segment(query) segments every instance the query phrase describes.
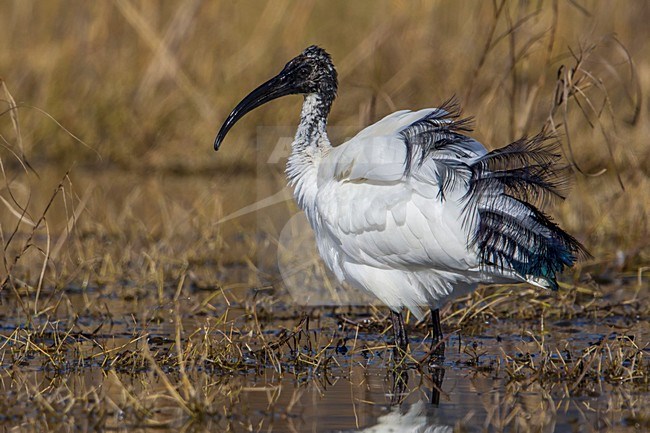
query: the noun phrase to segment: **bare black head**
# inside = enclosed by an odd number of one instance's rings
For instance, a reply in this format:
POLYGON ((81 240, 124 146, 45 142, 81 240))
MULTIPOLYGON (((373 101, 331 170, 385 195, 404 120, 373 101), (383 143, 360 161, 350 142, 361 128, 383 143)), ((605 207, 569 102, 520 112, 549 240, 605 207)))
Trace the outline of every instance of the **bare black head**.
POLYGON ((234 124, 247 113, 267 102, 285 95, 300 94, 318 94, 321 99, 321 115, 327 116, 337 91, 337 74, 329 54, 322 48, 315 46, 310 46, 295 58, 288 62, 279 74, 258 87, 243 99, 231 112, 222 126, 214 142, 214 149, 218 150, 227 133, 234 124))

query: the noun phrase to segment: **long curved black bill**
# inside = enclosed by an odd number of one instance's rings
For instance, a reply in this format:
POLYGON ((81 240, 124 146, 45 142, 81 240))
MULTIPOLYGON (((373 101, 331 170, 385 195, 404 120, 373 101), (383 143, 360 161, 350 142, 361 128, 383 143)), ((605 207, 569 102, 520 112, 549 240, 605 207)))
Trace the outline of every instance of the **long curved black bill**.
POLYGON ((259 86, 244 98, 231 112, 221 127, 214 141, 214 149, 218 150, 225 137, 234 124, 247 113, 273 99, 293 93, 292 89, 287 80, 283 79, 280 74, 259 86))

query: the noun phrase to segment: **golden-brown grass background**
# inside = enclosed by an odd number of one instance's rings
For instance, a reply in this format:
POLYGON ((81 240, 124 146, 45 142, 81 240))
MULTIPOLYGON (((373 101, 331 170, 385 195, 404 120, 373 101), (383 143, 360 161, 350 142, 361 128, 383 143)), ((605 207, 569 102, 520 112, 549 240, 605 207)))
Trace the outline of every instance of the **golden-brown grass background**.
POLYGON ((296 125, 300 98, 275 102, 250 115, 233 130, 219 154, 212 152, 212 139, 225 116, 246 93, 278 71, 285 62, 312 43, 328 49, 339 71, 340 85, 329 123, 353 132, 395 110, 433 106, 456 94, 466 114, 476 117, 474 136, 492 149, 524 134, 535 134, 547 121, 557 99, 558 77, 565 77, 564 89, 578 89, 577 98, 553 112, 563 138, 563 150, 580 169, 567 200, 551 210, 560 224, 584 242, 595 258, 587 265, 596 275, 613 271, 638 272, 649 263, 650 159, 647 89, 650 85, 650 5, 643 1, 327 1, 97 1, 4 1, 0 15, 0 76, 5 82, 0 112, 1 158, 4 180, 0 186, 0 221, 6 259, 0 275, 7 286, 35 289, 124 282, 164 284, 168 272, 173 276, 189 270, 194 283, 212 286, 247 277, 216 271, 241 262, 246 268, 263 243, 272 244, 277 232, 260 241, 260 217, 217 225, 218 218, 258 199, 259 178, 269 177, 272 191, 282 187, 278 168, 257 164, 256 125, 296 125), (567 81, 576 62, 574 55, 584 59, 573 78, 581 80, 572 88, 567 81), (38 228, 17 221, 23 212, 38 228), (207 264, 203 275, 196 269, 207 264), (18 109, 12 110, 11 94, 18 109))

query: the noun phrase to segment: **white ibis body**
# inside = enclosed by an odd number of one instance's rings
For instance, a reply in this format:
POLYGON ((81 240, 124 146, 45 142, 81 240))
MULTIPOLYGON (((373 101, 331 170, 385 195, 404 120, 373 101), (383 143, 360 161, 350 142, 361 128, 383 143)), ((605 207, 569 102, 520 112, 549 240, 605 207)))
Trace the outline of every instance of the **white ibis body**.
POLYGON ((544 288, 557 289, 556 274, 574 263, 584 249, 574 238, 562 230, 537 208, 548 196, 560 196, 557 142, 542 135, 516 141, 502 148, 488 152, 484 146, 466 135, 470 131, 468 119, 462 119, 455 103, 450 101, 439 108, 395 112, 363 130, 350 140, 336 147, 331 146, 326 131, 327 118, 337 91, 337 75, 330 57, 322 48, 311 46, 289 62, 279 74, 254 90, 240 102, 227 118, 215 139, 214 146, 217 150, 230 129, 244 114, 273 99, 290 94, 304 94, 304 101, 300 121, 287 164, 286 173, 298 205, 304 210, 315 235, 319 253, 330 270, 341 280, 372 293, 391 309, 397 347, 406 350, 407 340, 401 315, 402 308, 407 308, 420 320, 428 307, 432 312, 435 341, 442 337, 437 309, 451 299, 474 290, 479 283, 528 283, 544 288))

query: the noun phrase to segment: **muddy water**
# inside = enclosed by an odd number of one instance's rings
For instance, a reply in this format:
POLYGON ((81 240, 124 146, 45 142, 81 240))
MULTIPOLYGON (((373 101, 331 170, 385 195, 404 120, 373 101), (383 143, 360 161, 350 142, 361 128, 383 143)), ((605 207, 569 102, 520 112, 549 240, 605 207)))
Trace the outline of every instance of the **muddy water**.
MULTIPOLYGON (((350 378, 340 379, 325 389, 313 384, 299 391, 290 383, 283 386, 287 405, 294 397, 293 392, 300 392, 299 402, 293 409, 295 415, 267 421, 274 431, 298 431, 321 432, 344 431, 387 432, 452 432, 459 428, 463 431, 498 431, 502 429, 510 431, 540 431, 547 432, 596 431, 608 428, 623 430, 636 424, 630 411, 616 409, 617 404, 625 408, 626 400, 646 404, 650 398, 645 394, 618 396, 605 390, 599 395, 570 398, 554 397, 541 387, 533 386, 513 393, 507 386, 507 379, 495 377, 489 372, 477 373, 474 369, 459 367, 457 357, 448 355, 443 365, 444 377, 441 384, 435 384, 425 375, 410 373, 406 398, 399 405, 391 405, 391 379, 386 377, 386 370, 378 366, 365 371, 352 369, 350 378)), ((268 401, 262 394, 252 391, 247 398, 247 403, 263 411, 268 401)), ((282 407, 282 400, 275 403, 282 407)))
MULTIPOLYGON (((281 372, 271 363, 262 363, 248 370, 225 374, 194 366, 188 369, 189 380, 197 389, 218 391, 209 413, 197 418, 190 417, 169 394, 166 382, 149 368, 110 367, 92 342, 99 342, 105 351, 126 346, 120 353, 124 356, 143 348, 144 339, 133 344, 134 335, 146 334, 149 351, 172 348, 177 326, 170 318, 138 325, 139 310, 118 298, 106 301, 106 307, 113 312, 110 325, 91 317, 79 317, 80 326, 73 326, 64 320, 57 322, 61 330, 101 328, 98 332, 85 338, 76 331, 68 333, 68 344, 77 351, 64 351, 68 368, 55 369, 36 353, 18 366, 10 358, 8 345, 3 346, 0 389, 7 400, 1 407, 7 412, 0 415, 0 426, 6 429, 35 425, 41 430, 45 419, 58 430, 84 431, 110 429, 121 431, 179 431, 366 432, 398 432, 507 431, 538 432, 645 431, 650 400, 646 387, 611 386, 602 378, 594 378, 586 388, 571 391, 572 382, 547 382, 535 377, 513 382, 508 373, 506 355, 514 357, 530 356, 534 363, 540 361, 536 340, 541 338, 539 322, 491 323, 477 335, 452 330, 444 358, 402 370, 394 370, 391 351, 384 348, 389 339, 376 331, 342 327, 339 315, 326 313, 312 319, 310 329, 319 350, 327 340, 346 338, 344 349, 332 347, 324 349, 333 361, 327 369, 303 369, 292 372, 291 363, 283 361, 281 372), (74 390, 77 400, 60 397, 71 408, 64 419, 58 421, 32 401, 37 390, 43 394, 61 392, 61 387, 74 390), (135 416, 132 405, 125 403, 125 388, 150 410, 145 418, 135 416), (99 423, 82 396, 97 395, 104 411, 99 423), (78 352, 86 361, 77 364, 78 352), (7 410, 13 396, 20 395, 7 410)), ((647 326, 621 317, 604 320, 561 321, 546 325, 545 344, 549 347, 565 347, 573 354, 602 340, 634 335, 638 343, 648 340, 647 326)), ((183 345, 187 335, 202 329, 212 318, 183 313, 183 345)), ((265 322, 263 334, 270 341, 283 329, 291 329, 300 319, 292 317, 285 320, 265 322)), ((417 329, 412 329, 412 354, 415 359, 423 358, 429 344, 417 329)), ((20 324, 5 309, 1 334, 10 338, 20 324)), ((55 346, 63 333, 51 332, 33 340, 46 348, 55 346)), ((244 327, 249 320, 244 310, 227 310, 231 321, 244 327)), ((177 367, 163 368, 167 380, 182 389, 177 367)), ((72 303, 79 302, 78 294, 70 296, 72 303)), ((365 317, 344 313, 347 319, 365 317)))

